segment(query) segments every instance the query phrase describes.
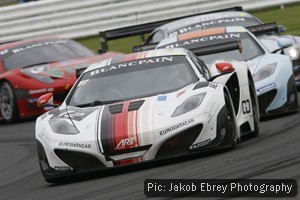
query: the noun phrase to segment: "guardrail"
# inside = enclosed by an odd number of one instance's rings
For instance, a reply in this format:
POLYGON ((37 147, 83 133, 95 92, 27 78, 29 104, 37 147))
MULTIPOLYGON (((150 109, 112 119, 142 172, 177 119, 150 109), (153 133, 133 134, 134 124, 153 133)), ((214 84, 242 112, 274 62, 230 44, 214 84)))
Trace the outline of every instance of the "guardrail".
POLYGON ((53 35, 69 38, 78 38, 97 35, 100 30, 105 30, 149 22, 175 17, 229 7, 236 6, 242 6, 246 10, 257 9, 291 3, 300 2, 300 0, 231 0, 214 0, 216 1, 204 0, 164 1, 158 0, 90 0, 86 1, 80 0, 44 0, 42 1, 36 1, 18 5, 14 5, 0 8, 0 43, 34 37, 39 37, 53 35))

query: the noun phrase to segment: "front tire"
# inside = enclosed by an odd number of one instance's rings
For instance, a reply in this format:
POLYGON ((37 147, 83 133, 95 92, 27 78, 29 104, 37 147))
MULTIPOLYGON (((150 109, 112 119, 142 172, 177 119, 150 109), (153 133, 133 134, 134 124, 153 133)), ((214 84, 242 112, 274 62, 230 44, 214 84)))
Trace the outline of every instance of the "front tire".
POLYGON ((9 123, 17 121, 17 120, 19 116, 17 104, 16 99, 16 97, 13 90, 11 86, 8 82, 3 82, 0 86, 0 109, 1 115, 5 121, 9 123))
POLYGON ((237 127, 235 114, 232 101, 230 95, 226 92, 224 92, 225 96, 225 102, 227 117, 227 125, 228 125, 227 129, 229 132, 227 131, 223 141, 223 145, 227 146, 231 149, 233 149, 236 147, 237 139, 237 127))
POLYGON ((257 137, 259 134, 259 126, 260 116, 259 111, 258 102, 255 89, 254 83, 251 81, 249 81, 249 90, 250 94, 251 102, 252 113, 253 117, 254 131, 248 134, 252 137, 257 137))

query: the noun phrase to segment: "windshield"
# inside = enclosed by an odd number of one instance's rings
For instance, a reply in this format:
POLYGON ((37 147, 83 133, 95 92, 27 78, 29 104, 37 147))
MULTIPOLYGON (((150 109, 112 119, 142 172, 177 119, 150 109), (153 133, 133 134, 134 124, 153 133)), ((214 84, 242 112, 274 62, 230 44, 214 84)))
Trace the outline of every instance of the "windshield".
POLYGON ((104 101, 121 100, 119 101, 150 96, 166 93, 173 92, 193 82, 197 81, 197 77, 185 56, 163 56, 161 57, 154 57, 119 63, 110 65, 85 73, 77 83, 67 101, 68 104, 72 106, 78 106, 91 103, 95 101, 99 101, 104 102, 104 101))
POLYGON ((216 60, 221 59, 230 59, 240 61, 247 61, 252 59, 263 54, 263 52, 260 46, 258 46, 257 42, 252 39, 248 33, 240 33, 241 35, 240 40, 241 38, 242 48, 242 53, 239 52, 239 50, 228 51, 219 53, 212 54, 201 56, 198 55, 199 57, 207 63, 210 63, 216 60))
POLYGON ((84 57, 93 56, 94 54, 93 52, 73 41, 61 39, 59 40, 45 41, 37 42, 15 47, 8 49, 2 50, 0 55, 3 61, 4 66, 6 70, 16 69, 31 66, 39 64, 53 62, 58 61, 62 61, 84 57))

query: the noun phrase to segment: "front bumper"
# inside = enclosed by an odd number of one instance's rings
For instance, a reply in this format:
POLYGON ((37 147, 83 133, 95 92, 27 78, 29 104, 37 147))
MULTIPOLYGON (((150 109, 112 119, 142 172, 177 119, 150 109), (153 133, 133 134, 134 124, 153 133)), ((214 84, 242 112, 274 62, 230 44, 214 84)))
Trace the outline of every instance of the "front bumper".
POLYGON ((260 116, 263 117, 271 116, 284 113, 291 112, 298 110, 298 103, 297 98, 295 95, 296 88, 295 87, 295 82, 294 77, 295 76, 291 75, 286 84, 282 83, 275 82, 271 84, 267 85, 266 89, 261 92, 257 89, 258 100, 259 104, 260 116))
POLYGON ((227 112, 224 106, 219 112, 215 119, 208 119, 206 115, 201 117, 205 123, 200 123, 201 120, 195 120, 195 122, 188 127, 169 136, 167 135, 161 136, 165 139, 151 145, 142 146, 130 149, 119 154, 107 155, 103 152, 101 154, 97 148, 97 141, 91 141, 87 135, 84 142, 79 142, 79 145, 74 142, 77 136, 73 136, 73 142, 70 142, 70 136, 60 135, 60 138, 54 141, 44 134, 40 134, 37 138, 39 161, 45 178, 52 177, 67 176, 82 173, 103 170, 112 167, 122 166, 149 161, 175 157, 198 152, 210 150, 217 148, 223 148, 222 143, 226 133, 228 132, 223 130, 227 128, 227 112), (139 155, 139 152, 146 152, 142 155, 139 155), (128 156, 132 155, 136 153, 136 156, 128 156), (201 135, 203 139, 199 139, 201 135), (207 136, 204 135, 208 132, 207 136))
POLYGON ((300 59, 296 60, 293 60, 293 71, 295 78, 295 82, 297 87, 300 87, 300 59))

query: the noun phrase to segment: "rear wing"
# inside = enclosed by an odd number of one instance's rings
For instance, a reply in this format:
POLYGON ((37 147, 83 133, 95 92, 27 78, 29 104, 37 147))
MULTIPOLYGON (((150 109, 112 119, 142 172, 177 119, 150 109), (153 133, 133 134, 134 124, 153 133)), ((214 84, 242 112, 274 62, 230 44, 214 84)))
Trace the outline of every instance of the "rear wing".
POLYGON ((156 28, 163 25, 168 23, 174 21, 185 18, 197 16, 211 13, 227 11, 243 11, 242 7, 238 6, 234 7, 232 7, 224 9, 222 9, 206 12, 195 14, 178 17, 148 23, 126 27, 118 28, 99 32, 100 42, 101 47, 98 49, 99 53, 103 53, 107 51, 108 49, 108 41, 116 39, 140 35, 144 41, 144 35, 150 33, 156 28))
POLYGON ((276 22, 272 22, 272 23, 263 24, 254 26, 246 27, 247 29, 255 35, 258 36, 268 34, 278 34, 283 31, 279 29, 283 28, 279 26, 278 26, 276 22))
POLYGON ((154 43, 152 44, 143 45, 137 46, 133 46, 132 48, 132 52, 137 52, 151 50, 155 49, 156 47, 159 43, 154 43))
POLYGON ((239 50, 240 54, 242 51, 242 47, 241 42, 240 40, 236 40, 234 41, 226 42, 218 44, 207 46, 190 49, 189 50, 193 52, 195 55, 200 56, 212 54, 229 51, 235 50, 239 50))

